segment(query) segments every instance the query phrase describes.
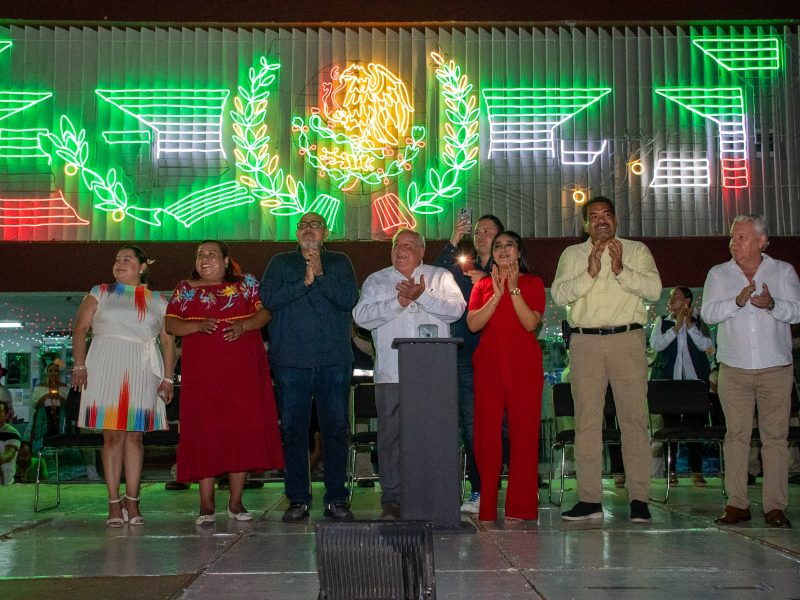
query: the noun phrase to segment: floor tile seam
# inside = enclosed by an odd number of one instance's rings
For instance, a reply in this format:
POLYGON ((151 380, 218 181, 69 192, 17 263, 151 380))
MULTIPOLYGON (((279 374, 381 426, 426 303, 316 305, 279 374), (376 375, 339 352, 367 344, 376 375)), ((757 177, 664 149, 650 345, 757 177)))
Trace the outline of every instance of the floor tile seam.
MULTIPOLYGON (((747 534, 748 531, 762 531, 762 529, 757 530, 748 528, 746 529, 736 529, 732 527, 727 527, 719 529, 722 531, 739 536, 757 544, 765 546, 800 562, 800 550, 794 550, 780 546, 775 543, 747 534)), ((771 528, 767 528, 767 531, 775 532, 775 530, 771 528)))
POLYGON ((672 573, 728 573, 732 574, 743 573, 774 573, 778 574, 787 572, 797 574, 797 568, 791 565, 784 568, 749 567, 726 568, 710 566, 677 566, 673 565, 661 567, 635 566, 570 566, 566 566, 536 568, 528 567, 521 570, 525 572, 536 572, 549 574, 567 571, 573 572, 589 572, 593 573, 608 572, 621 573, 625 572, 636 573, 663 573, 668 575, 672 573))
POLYGON ((501 567, 495 568, 465 568, 461 569, 449 568, 443 568, 435 567, 436 575, 444 573, 452 574, 465 573, 519 573, 520 569, 512 567, 502 568, 501 567))
POLYGON ((280 570, 275 570, 273 571, 229 571, 221 572, 223 571, 203 572, 204 576, 259 576, 268 575, 270 576, 275 575, 312 575, 316 576, 319 572, 316 570, 302 571, 292 571, 288 570, 284 571, 280 570))

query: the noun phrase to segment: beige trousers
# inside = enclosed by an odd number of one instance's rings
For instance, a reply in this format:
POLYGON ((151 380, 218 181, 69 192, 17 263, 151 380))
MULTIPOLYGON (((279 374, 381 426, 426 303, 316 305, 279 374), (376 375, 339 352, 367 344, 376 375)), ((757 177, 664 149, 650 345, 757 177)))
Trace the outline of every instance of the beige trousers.
POLYGON ((744 509, 750 507, 747 492, 747 477, 754 409, 758 407, 758 424, 762 447, 761 451, 763 471, 762 504, 765 513, 775 509, 784 510, 788 503, 788 448, 787 440, 789 424, 791 389, 793 382, 792 364, 764 369, 742 369, 720 364, 718 391, 725 418, 727 430, 724 444, 725 484, 729 505, 744 509))
POLYGON ((578 499, 583 502, 600 503, 602 496, 602 461, 603 449, 601 436, 606 387, 611 383, 622 440, 622 453, 629 499, 648 502, 650 490, 650 442, 647 413, 647 367, 644 330, 639 330, 604 336, 573 333, 570 346, 571 385, 575 406, 576 435, 575 452, 578 492, 578 499))

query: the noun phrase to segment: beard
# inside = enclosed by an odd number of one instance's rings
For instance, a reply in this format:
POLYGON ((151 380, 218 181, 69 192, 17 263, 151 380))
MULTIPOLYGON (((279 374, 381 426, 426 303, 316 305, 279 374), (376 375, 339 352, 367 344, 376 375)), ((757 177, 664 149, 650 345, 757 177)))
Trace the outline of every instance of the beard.
POLYGON ((299 244, 302 250, 315 250, 321 248, 322 243, 315 240, 300 240, 299 244))

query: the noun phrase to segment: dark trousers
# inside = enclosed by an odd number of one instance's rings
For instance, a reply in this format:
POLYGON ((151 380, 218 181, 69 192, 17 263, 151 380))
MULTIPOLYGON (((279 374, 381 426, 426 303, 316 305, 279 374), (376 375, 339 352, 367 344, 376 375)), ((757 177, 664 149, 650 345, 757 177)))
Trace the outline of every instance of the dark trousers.
POLYGON ((349 400, 351 369, 348 365, 317 367, 308 369, 277 366, 273 366, 273 376, 279 400, 285 462, 285 493, 290 502, 302 502, 311 505, 311 490, 309 468, 309 428, 312 406, 312 398, 316 400, 317 413, 324 451, 324 480, 326 489, 324 503, 346 502, 345 474, 349 441, 349 400))

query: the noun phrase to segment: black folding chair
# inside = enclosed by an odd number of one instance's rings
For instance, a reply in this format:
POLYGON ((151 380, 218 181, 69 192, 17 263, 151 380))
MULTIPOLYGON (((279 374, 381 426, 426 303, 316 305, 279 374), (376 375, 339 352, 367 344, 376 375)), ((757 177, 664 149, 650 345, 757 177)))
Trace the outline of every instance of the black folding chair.
MULTIPOLYGON (((566 447, 574 447, 575 439, 575 429, 565 429, 556 433, 554 442, 551 447, 550 459, 548 500, 558 506, 562 505, 565 483, 566 447), (555 456, 556 450, 561 452, 560 486, 558 501, 554 503, 552 497, 555 456)), ((554 416, 556 420, 566 417, 574 417, 574 402, 571 392, 571 387, 569 383, 557 383, 553 387, 554 416)), ((611 387, 607 387, 604 409, 604 420, 606 424, 602 431, 602 441, 604 446, 621 444, 621 435, 619 430, 608 425, 614 423, 616 414, 611 387)))
POLYGON ((355 431, 356 424, 360 422, 367 422, 377 418, 377 413, 375 397, 375 386, 371 383, 360 383, 354 387, 350 412, 351 430, 347 473, 348 477, 348 503, 350 502, 356 482, 363 480, 375 481, 379 478, 374 475, 363 477, 356 476, 356 460, 359 453, 369 452, 371 454, 377 447, 377 431, 371 430, 359 432, 355 431))
MULTIPOLYGON (((672 416, 702 416, 703 425, 682 424, 666 426, 652 432, 652 440, 663 445, 667 458, 666 481, 666 493, 663 499, 652 498, 655 501, 667 503, 671 488, 669 474, 672 470, 673 457, 671 451, 670 443, 684 442, 695 443, 712 442, 717 444, 720 454, 720 479, 724 477, 724 461, 722 447, 725 436, 725 427, 712 425, 710 411, 711 405, 707 383, 699 380, 650 380, 648 384, 648 399, 651 427, 653 415, 672 416)), ((724 495, 724 480, 722 487, 724 495)))

